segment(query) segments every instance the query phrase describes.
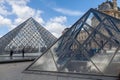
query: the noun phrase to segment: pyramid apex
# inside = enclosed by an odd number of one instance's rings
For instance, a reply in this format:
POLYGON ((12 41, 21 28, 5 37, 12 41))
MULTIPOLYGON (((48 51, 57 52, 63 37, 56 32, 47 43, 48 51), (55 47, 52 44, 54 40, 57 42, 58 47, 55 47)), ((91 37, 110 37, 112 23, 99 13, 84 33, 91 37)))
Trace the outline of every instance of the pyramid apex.
POLYGON ((35 18, 31 17, 27 19, 29 20, 33 19, 34 21, 34 19, 35 18))
POLYGON ((32 17, 31 17, 26 20, 27 22, 31 21, 35 21, 38 22, 32 17))

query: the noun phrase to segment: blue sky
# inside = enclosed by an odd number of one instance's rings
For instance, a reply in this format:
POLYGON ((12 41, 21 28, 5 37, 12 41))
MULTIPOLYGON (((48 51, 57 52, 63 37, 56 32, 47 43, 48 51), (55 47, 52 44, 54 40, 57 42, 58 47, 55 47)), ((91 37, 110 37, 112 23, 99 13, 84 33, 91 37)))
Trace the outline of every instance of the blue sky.
MULTIPOLYGON (((63 29, 67 27, 69 27, 77 21, 85 12, 91 8, 96 8, 103 2, 107 0, 0 0, 0 36, 3 36, 5 34, 30 17, 32 17, 36 20, 47 29, 53 34, 58 37, 60 36, 63 29)), ((120 6, 120 0, 118 0, 118 6, 120 6)))

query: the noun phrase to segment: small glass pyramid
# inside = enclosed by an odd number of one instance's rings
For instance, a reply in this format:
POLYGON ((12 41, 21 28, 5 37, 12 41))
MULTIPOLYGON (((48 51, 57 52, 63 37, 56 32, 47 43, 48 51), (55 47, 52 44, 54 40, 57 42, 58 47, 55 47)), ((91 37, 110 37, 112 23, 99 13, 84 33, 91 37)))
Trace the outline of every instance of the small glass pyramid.
POLYGON ((113 76, 117 76, 120 71, 120 28, 120 20, 105 14, 98 11, 94 9, 91 9, 80 18, 74 25, 57 40, 51 47, 47 49, 47 51, 43 54, 30 65, 25 71, 29 71, 48 72, 55 72, 60 73, 58 72, 67 73, 76 73, 91 74, 100 75, 113 76))
POLYGON ((7 33, 7 34, 0 38, 0 53, 3 54, 10 53, 11 49, 12 50, 17 53, 20 53, 24 48, 25 53, 31 53, 40 52, 44 47, 44 49, 51 45, 55 40, 56 42, 56 37, 54 36, 47 30, 43 27, 36 21, 32 18, 27 19, 25 22, 24 22, 18 26, 14 29, 7 33))

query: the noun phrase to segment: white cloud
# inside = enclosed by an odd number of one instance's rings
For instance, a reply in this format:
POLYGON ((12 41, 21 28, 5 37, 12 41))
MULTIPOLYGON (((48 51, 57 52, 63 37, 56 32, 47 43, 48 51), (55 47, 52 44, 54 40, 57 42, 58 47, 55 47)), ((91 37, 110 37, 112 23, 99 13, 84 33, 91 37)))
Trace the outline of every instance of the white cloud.
POLYGON ((4 17, 0 15, 0 26, 7 26, 11 25, 11 20, 7 18, 4 18, 4 17))
POLYGON ((67 26, 63 24, 67 21, 67 18, 64 16, 60 16, 58 17, 52 18, 45 24, 46 28, 47 29, 54 35, 57 37, 61 37, 59 36, 63 33, 62 32, 67 26))
POLYGON ((71 10, 62 8, 54 8, 52 9, 63 14, 69 15, 72 16, 79 16, 83 14, 83 12, 71 10))
POLYGON ((12 25, 11 24, 10 29, 16 28, 14 27, 18 25, 27 19, 31 17, 32 17, 36 20, 41 24, 45 23, 44 22, 44 21, 41 17, 41 13, 42 15, 43 11, 35 9, 32 8, 27 5, 27 2, 28 4, 29 0, 18 0, 20 1, 12 0, 6 0, 7 3, 11 6, 12 10, 11 14, 12 12, 12 15, 16 15, 18 17, 12 21, 14 21, 12 25))
POLYGON ((12 4, 21 5, 27 5, 28 2, 30 2, 30 0, 18 0, 20 1, 12 0, 3 0, 5 1, 12 5, 12 4))
POLYGON ((27 6, 22 6, 16 5, 12 5, 13 11, 13 13, 17 15, 18 17, 23 18, 29 18, 29 17, 34 15, 35 14, 35 10, 27 6))
POLYGON ((0 6, 0 14, 6 16, 12 14, 10 13, 2 6, 0 6))
MULTIPOLYGON (((38 12, 36 13, 40 12, 40 10, 36 10, 28 6, 27 7, 27 2, 30 0, 18 0, 20 1, 12 0, 7 0, 8 4, 11 5, 12 9, 12 13, 16 15, 17 17, 22 18, 28 18, 32 16, 35 16, 36 12, 38 12)), ((38 15, 40 15, 39 13, 38 15)), ((41 10, 41 12, 42 12, 42 11, 41 10)))
POLYGON ((67 18, 65 16, 61 16, 59 17, 52 18, 51 17, 50 22, 54 22, 63 23, 67 21, 67 18))
POLYGON ((44 21, 41 16, 41 14, 44 12, 40 10, 36 10, 35 14, 34 15, 35 20, 41 24, 45 23, 44 22, 44 21))
POLYGON ((0 0, 0 4, 5 2, 5 0, 0 0))
POLYGON ((5 0, 0 0, 0 15, 6 16, 11 14, 7 9, 9 8, 4 5, 5 4, 5 0))

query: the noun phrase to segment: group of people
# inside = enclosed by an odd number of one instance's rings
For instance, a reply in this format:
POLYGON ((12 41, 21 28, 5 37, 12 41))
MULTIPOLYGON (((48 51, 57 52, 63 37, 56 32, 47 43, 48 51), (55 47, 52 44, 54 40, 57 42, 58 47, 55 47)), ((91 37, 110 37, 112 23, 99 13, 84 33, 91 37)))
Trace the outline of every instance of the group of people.
MULTIPOLYGON (((12 49, 10 52, 10 56, 12 59, 14 52, 12 49)), ((22 49, 22 57, 24 57, 25 51, 26 50, 22 49)))

